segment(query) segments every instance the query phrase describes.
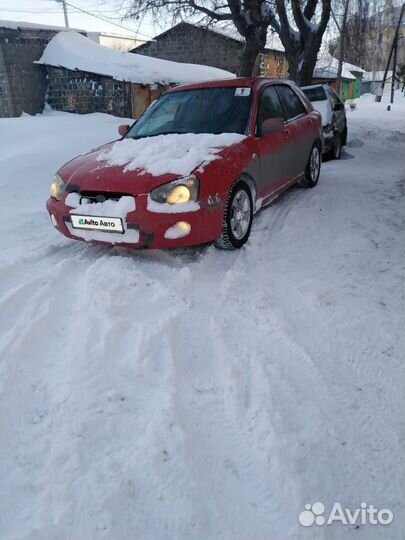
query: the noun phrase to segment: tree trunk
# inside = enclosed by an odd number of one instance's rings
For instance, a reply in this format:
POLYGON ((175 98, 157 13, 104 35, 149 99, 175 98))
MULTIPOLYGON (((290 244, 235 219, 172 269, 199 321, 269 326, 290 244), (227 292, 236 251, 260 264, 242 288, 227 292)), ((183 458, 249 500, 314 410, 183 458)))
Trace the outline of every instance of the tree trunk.
POLYGON ((305 50, 303 54, 303 60, 302 60, 297 80, 298 85, 310 85, 313 79, 313 75, 317 60, 317 56, 320 48, 322 39, 318 35, 314 34, 308 42, 305 50))
POLYGON ((253 71, 258 54, 261 52, 262 48, 260 44, 255 40, 247 38, 244 46, 242 50, 240 61, 240 66, 238 75, 242 77, 248 77, 252 76, 253 71))
POLYGON ((298 41, 293 43, 286 47, 287 41, 284 44, 287 60, 288 58, 288 75, 290 79, 294 81, 299 85, 307 85, 311 84, 319 50, 320 48, 322 38, 315 34, 306 40, 308 41, 305 45, 301 42, 298 41))

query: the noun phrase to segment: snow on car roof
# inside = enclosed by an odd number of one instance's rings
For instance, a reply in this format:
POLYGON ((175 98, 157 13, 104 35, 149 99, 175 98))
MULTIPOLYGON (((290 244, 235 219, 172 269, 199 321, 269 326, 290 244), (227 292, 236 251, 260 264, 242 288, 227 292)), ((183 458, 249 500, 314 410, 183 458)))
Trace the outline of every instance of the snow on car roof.
POLYGON ((54 36, 45 49, 40 59, 36 63, 100 74, 119 80, 143 84, 192 83, 212 79, 234 78, 235 75, 227 71, 209 66, 182 63, 169 61, 132 53, 118 51, 98 44, 77 32, 67 32, 63 31, 54 36))

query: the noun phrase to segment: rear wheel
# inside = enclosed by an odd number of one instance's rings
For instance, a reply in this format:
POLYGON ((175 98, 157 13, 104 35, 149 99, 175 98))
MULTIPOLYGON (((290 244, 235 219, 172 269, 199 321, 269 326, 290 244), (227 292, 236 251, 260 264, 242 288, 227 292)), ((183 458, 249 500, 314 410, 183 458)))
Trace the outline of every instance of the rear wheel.
POLYGON ((311 150, 308 163, 305 172, 303 181, 300 183, 305 187, 312 188, 317 185, 320 173, 321 161, 321 154, 319 146, 316 142, 311 150))
POLYGON ((347 125, 345 125, 345 127, 342 133, 341 138, 341 145, 344 146, 347 144, 347 138, 348 134, 347 125))
POLYGON ((216 247, 224 249, 237 249, 247 242, 249 237, 253 218, 253 205, 252 196, 249 187, 243 180, 239 180, 234 184, 229 193, 225 211, 221 237, 215 243, 216 247))
POLYGON ((341 155, 342 147, 342 138, 341 136, 338 132, 335 136, 335 139, 329 153, 329 157, 332 159, 340 159, 341 155))

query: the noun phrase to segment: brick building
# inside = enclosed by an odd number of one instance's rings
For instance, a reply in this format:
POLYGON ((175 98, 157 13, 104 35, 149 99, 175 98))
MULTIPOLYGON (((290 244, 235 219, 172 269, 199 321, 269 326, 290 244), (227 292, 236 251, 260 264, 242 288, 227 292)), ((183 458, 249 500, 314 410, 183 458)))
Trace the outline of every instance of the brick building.
POLYGON ((39 59, 48 43, 58 31, 41 26, 25 27, 3 23, 0 27, 0 117, 20 116, 23 111, 34 114, 43 110, 46 84, 46 75, 44 67, 34 64, 34 61, 39 59))
MULTIPOLYGON (((131 50, 133 53, 146 55, 161 59, 207 65, 226 70, 238 74, 241 53, 244 44, 242 39, 234 38, 214 30, 184 22, 180 23, 149 41, 131 50)), ((257 60, 254 75, 285 78, 287 74, 287 64, 284 51, 266 48, 257 60)))

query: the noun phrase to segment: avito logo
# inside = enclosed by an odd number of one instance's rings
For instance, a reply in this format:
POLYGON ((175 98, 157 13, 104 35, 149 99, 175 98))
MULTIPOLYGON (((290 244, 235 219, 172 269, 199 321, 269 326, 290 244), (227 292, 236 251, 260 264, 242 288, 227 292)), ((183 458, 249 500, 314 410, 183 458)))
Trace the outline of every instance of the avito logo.
POLYGON ((342 507, 340 503, 335 502, 331 510, 328 515, 324 515, 325 511, 325 505, 321 502, 305 505, 305 509, 299 515, 298 520, 302 526, 309 527, 314 524, 319 526, 330 525, 337 522, 343 525, 369 524, 372 525, 387 525, 391 523, 394 517, 391 510, 384 508, 379 510, 372 505, 368 505, 364 502, 360 503, 360 508, 351 509, 342 507))

